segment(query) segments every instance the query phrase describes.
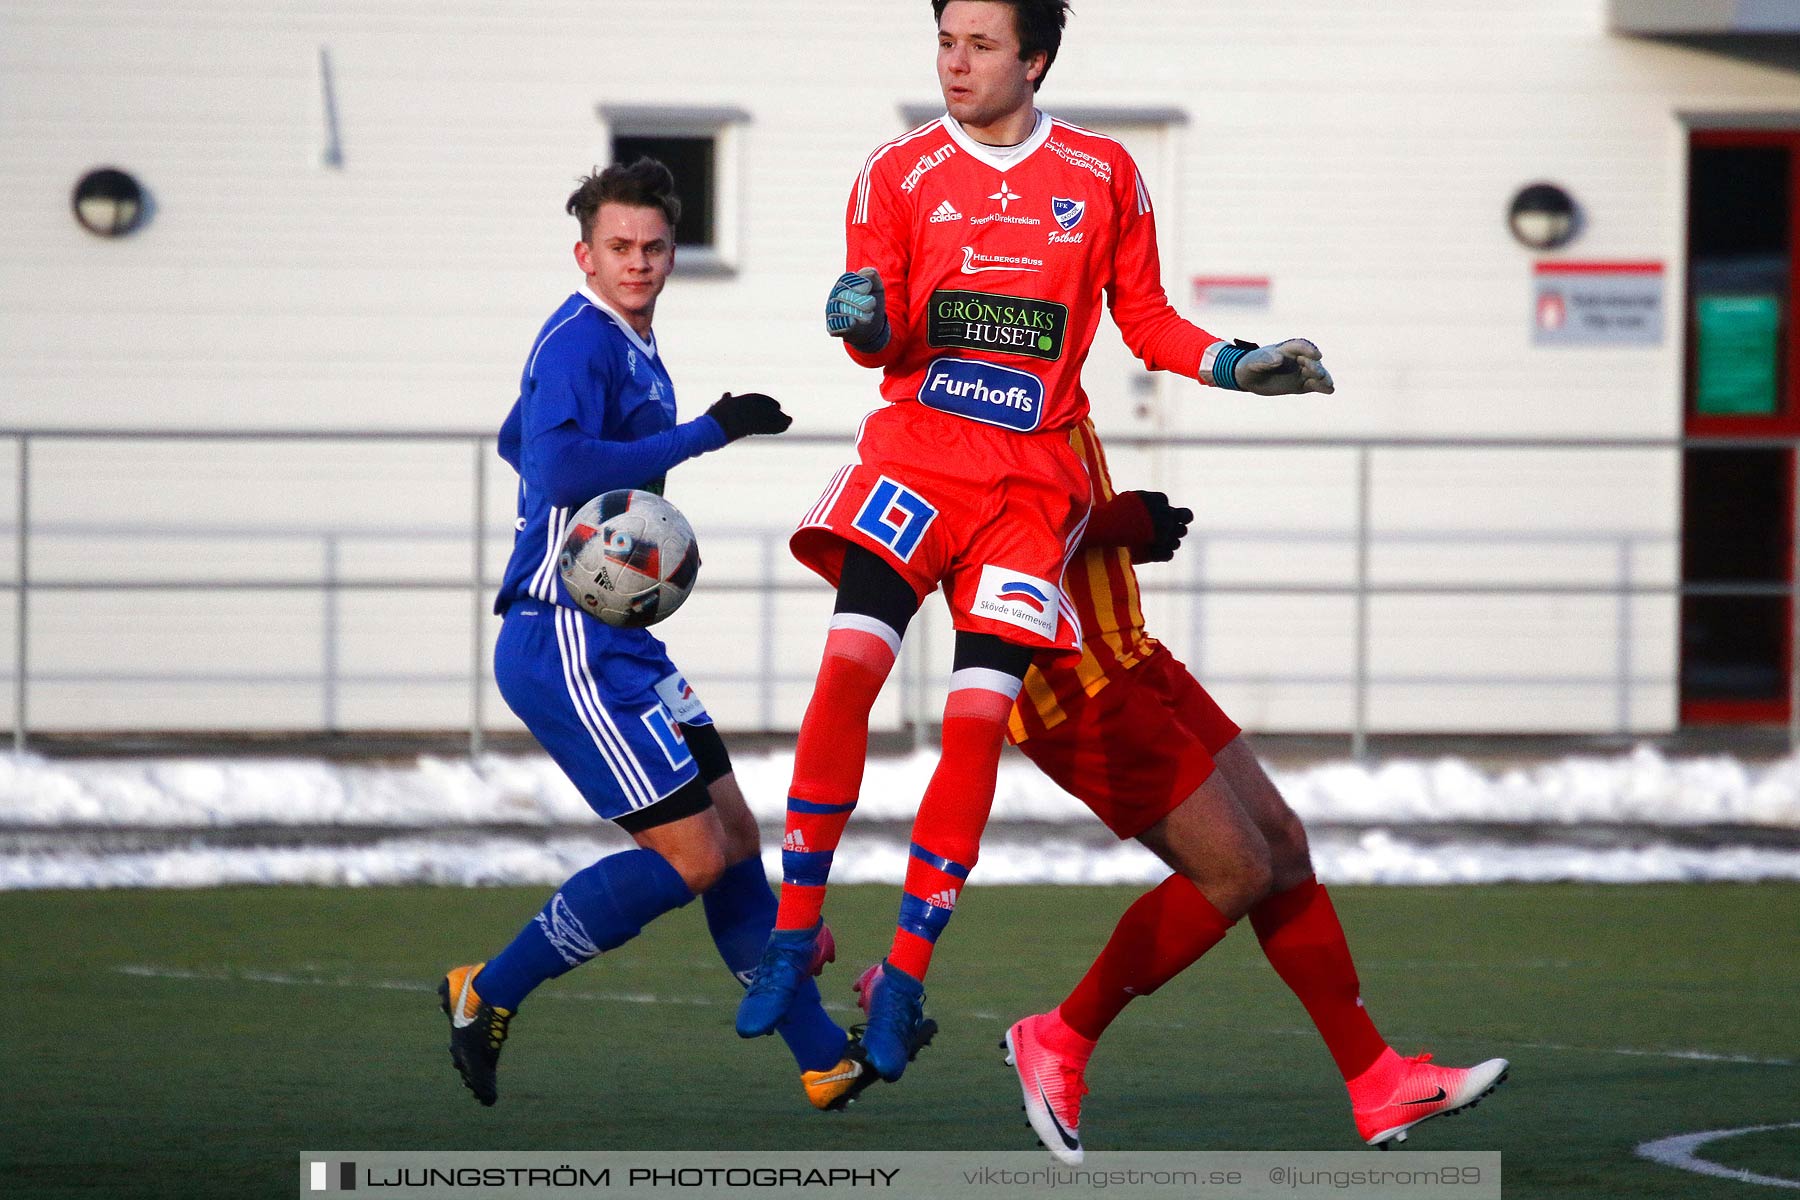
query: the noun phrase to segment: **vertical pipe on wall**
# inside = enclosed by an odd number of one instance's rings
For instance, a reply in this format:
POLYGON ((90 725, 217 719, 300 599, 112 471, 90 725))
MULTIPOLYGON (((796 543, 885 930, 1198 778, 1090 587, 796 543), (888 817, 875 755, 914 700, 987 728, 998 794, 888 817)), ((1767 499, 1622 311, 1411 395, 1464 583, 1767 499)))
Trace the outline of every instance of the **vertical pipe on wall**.
POLYGON ((27 715, 28 643, 27 631, 28 611, 29 484, 29 436, 21 434, 18 439, 17 484, 17 506, 15 619, 14 728, 13 747, 16 755, 22 755, 26 748, 27 715))
POLYGON ((1359 761, 1367 757, 1369 626, 1369 583, 1371 496, 1371 449, 1367 444, 1357 447, 1357 516, 1355 582, 1354 653, 1354 712, 1352 726, 1352 756, 1359 761))
POLYGON ((473 759, 483 752, 483 701, 485 682, 483 646, 485 627, 485 592, 483 587, 486 471, 485 438, 473 438, 473 469, 471 603, 471 680, 469 754, 473 759))

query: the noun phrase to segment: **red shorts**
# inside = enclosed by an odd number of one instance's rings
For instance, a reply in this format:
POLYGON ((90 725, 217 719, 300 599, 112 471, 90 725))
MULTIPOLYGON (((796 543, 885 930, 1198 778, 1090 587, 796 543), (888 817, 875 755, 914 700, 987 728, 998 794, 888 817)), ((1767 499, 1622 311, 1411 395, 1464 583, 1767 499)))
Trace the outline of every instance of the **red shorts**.
POLYGON ((854 542, 879 554, 906 578, 922 601, 943 582, 956 630, 991 633, 1009 642, 1079 654, 1080 621, 1059 583, 1090 509, 1090 481, 1065 432, 1022 433, 986 425, 905 402, 875 411, 865 422, 857 442, 860 461, 840 470, 790 539, 794 557, 836 586, 846 544, 854 542))
POLYGON ((1170 813, 1214 772, 1214 757, 1241 732, 1182 663, 1165 649, 1159 649, 1139 665, 1115 677, 1095 695, 1082 697, 1061 723, 1022 742, 1019 748, 1053 781, 1085 803, 1105 825, 1121 839, 1135 838, 1170 813))

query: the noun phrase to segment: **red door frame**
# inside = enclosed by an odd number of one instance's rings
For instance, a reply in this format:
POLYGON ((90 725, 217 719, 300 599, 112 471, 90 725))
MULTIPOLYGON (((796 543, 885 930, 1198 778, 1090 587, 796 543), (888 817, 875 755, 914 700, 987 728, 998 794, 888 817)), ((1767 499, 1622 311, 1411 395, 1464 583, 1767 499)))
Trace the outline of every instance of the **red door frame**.
MULTIPOLYGON (((1800 339, 1796 338, 1793 314, 1800 297, 1800 130, 1695 130, 1690 133, 1690 147, 1734 147, 1779 146, 1790 150, 1789 280, 1787 301, 1782 312, 1784 361, 1777 411, 1773 416, 1701 416, 1694 411, 1697 365, 1691 269, 1686 282, 1683 318, 1685 374, 1683 396, 1685 434, 1694 439, 1778 436, 1800 437, 1800 339)), ((1682 724, 1750 724, 1787 722, 1790 716, 1790 699, 1786 695, 1777 700, 1679 700, 1682 724)), ((1796 478, 1795 457, 1789 454, 1785 481, 1787 540, 1793 546, 1796 478)), ((1791 600, 1784 603, 1781 667, 1784 677, 1791 672, 1794 652, 1791 600)), ((1792 553, 1785 557, 1785 582, 1792 584, 1792 553)), ((1687 261, 1692 262, 1691 229, 1687 261)))

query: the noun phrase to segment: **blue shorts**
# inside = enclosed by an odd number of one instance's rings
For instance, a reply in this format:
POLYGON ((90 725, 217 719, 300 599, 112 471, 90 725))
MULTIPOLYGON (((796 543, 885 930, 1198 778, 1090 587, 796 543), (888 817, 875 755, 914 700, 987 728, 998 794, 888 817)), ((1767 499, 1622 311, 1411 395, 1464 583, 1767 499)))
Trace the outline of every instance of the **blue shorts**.
POLYGON ((681 724, 706 725, 712 721, 659 640, 645 631, 614 629, 581 612, 561 606, 529 601, 512 605, 505 615, 495 651, 495 677, 506 702, 601 817, 614 821, 632 815, 667 797, 697 777, 697 767, 681 731, 681 724))

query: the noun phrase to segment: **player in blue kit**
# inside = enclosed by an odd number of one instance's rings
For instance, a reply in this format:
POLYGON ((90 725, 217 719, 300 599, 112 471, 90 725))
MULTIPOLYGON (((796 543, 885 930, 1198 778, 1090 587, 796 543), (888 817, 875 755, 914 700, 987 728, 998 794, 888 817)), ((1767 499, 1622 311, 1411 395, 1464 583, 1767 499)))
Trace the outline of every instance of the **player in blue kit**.
MULTIPOLYGON (((700 700, 650 631, 609 627, 582 611, 564 588, 556 564, 571 515, 589 499, 616 488, 662 489, 665 473, 677 464, 751 434, 779 434, 792 423, 775 400, 761 394, 725 395, 697 419, 677 424, 674 389, 650 328, 655 304, 673 266, 679 203, 670 171, 653 159, 614 166, 585 179, 566 205, 582 226, 574 256, 587 281, 544 324, 525 363, 518 400, 499 433, 499 452, 520 474, 516 544, 495 607, 504 619, 495 652, 496 679, 507 703, 598 812, 632 836, 638 848, 607 856, 569 878, 510 944, 488 961, 451 969, 437 989, 451 1026, 451 1057, 465 1084, 485 1106, 497 1102, 496 1064, 512 1018, 532 989, 635 937, 653 919, 702 895, 709 929, 728 969, 747 986, 773 925, 777 905, 762 868, 758 830, 735 780, 725 746, 700 700)), ((841 1108, 877 1077, 864 1066, 861 1047, 826 1015, 811 980, 808 993, 779 1030, 796 1058, 808 1098, 819 1109, 841 1108)), ((833 956, 825 945, 813 973, 833 956)))

